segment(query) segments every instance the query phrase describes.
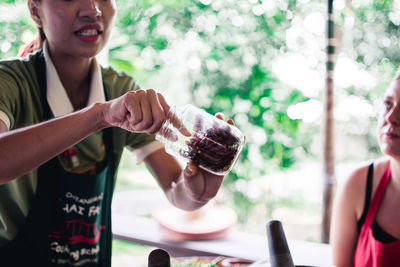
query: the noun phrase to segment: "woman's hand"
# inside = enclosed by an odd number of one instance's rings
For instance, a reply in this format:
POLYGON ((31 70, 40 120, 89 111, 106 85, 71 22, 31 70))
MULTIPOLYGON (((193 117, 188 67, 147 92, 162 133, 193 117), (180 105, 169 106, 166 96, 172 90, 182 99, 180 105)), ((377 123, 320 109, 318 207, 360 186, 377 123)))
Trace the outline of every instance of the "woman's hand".
MULTIPOLYGON (((206 203, 216 195, 222 183, 224 176, 215 175, 202 169, 196 166, 193 162, 189 162, 183 172, 184 182, 186 189, 187 194, 195 201, 201 203, 206 203)), ((224 115, 221 113, 217 113, 216 116, 219 119, 224 120, 224 115)), ((228 119, 227 123, 234 125, 233 119, 228 119)))
MULTIPOLYGON (((199 208, 205 204, 216 195, 222 183, 224 176, 215 175, 200 168, 192 162, 188 163, 185 169, 182 169, 181 165, 176 158, 165 152, 164 148, 154 152, 145 158, 144 161, 151 172, 157 180, 170 202, 177 207, 186 210, 193 210, 199 208)), ((223 120, 224 116, 219 112, 216 117, 223 120)), ((234 125, 233 120, 229 119, 227 122, 232 125, 234 125)))
POLYGON ((114 99, 109 102, 109 107, 102 115, 107 126, 116 126, 132 132, 141 132, 151 134, 155 134, 160 128, 165 120, 170 108, 162 94, 158 93, 152 89, 143 90, 131 91, 118 98, 114 99))

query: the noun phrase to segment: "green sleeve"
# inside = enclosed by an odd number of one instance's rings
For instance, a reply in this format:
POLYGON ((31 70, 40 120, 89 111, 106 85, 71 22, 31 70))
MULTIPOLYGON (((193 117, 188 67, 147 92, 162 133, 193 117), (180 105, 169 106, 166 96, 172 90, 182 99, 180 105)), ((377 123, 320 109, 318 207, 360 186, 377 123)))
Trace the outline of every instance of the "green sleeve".
POLYGON ((0 61, 0 110, 6 114, 10 121, 10 129, 14 129, 38 123, 41 121, 43 111, 41 101, 41 95, 37 77, 36 78, 35 63, 39 54, 33 54, 27 58, 6 60, 0 61))
POLYGON ((155 140, 155 136, 142 133, 138 134, 139 133, 128 133, 127 135, 126 142, 127 146, 132 150, 139 148, 154 141, 155 140))
POLYGON ((15 79, 6 66, 0 64, 0 110, 5 113, 8 117, 10 121, 10 130, 15 126, 15 115, 17 112, 18 103, 18 99, 20 99, 18 87, 15 79))

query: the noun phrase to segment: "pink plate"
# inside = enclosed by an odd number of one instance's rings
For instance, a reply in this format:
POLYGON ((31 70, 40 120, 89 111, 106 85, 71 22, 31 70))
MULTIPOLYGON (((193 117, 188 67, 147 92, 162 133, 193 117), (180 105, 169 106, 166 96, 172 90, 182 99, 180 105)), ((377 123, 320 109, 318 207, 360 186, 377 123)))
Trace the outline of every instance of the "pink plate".
POLYGON ((253 261, 246 260, 242 259, 226 257, 220 257, 183 257, 173 258, 172 261, 172 266, 174 266, 174 263, 187 264, 192 267, 201 267, 201 264, 208 264, 212 262, 216 264, 217 267, 246 267, 253 263, 253 261))
POLYGON ((153 216, 160 226, 160 232, 165 239, 172 240, 202 240, 220 238, 224 237, 235 224, 237 219, 236 213, 231 209, 221 205, 210 203, 199 210, 191 212, 180 210, 174 207, 168 207, 160 209, 154 212, 153 216))

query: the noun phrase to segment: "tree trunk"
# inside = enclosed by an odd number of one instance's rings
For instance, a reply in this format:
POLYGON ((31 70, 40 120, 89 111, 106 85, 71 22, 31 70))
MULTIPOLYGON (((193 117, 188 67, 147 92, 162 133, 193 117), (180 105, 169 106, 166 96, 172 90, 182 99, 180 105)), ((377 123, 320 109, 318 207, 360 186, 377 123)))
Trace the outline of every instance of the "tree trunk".
POLYGON ((327 35, 328 39, 326 73, 326 83, 324 105, 324 125, 323 138, 324 142, 323 147, 323 172, 324 176, 323 187, 323 201, 322 228, 321 241, 324 243, 329 243, 330 236, 329 235, 334 191, 335 177, 334 128, 334 90, 333 73, 335 61, 335 40, 334 29, 333 12, 332 8, 333 0, 328 0, 328 16, 327 35))

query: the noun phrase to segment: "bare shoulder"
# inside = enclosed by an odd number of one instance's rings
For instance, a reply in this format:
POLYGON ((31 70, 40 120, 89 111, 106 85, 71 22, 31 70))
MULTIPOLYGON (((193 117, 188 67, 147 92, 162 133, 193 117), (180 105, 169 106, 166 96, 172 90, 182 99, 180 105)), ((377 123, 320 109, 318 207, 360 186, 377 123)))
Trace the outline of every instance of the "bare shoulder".
MULTIPOLYGON (((354 208, 357 218, 360 218, 364 208, 365 200, 366 187, 368 171, 370 163, 365 163, 357 167, 351 172, 343 185, 339 188, 338 192, 338 196, 339 200, 354 208)), ((378 159, 374 161, 373 181, 372 190, 372 194, 374 194, 380 179, 385 170, 389 160, 386 156, 378 159)))
POLYGON ((360 218, 363 210, 365 198, 365 193, 367 178, 368 170, 370 164, 362 164, 354 169, 349 175, 347 179, 343 185, 339 189, 338 196, 343 204, 344 203, 355 212, 356 217, 360 218))
POLYGON ((349 191, 352 193, 358 192, 360 191, 364 191, 366 183, 366 179, 368 171, 369 165, 371 164, 364 164, 354 169, 350 174, 343 186, 343 190, 349 191))
POLYGON ((381 180, 380 179, 385 170, 390 159, 389 157, 382 157, 374 162, 374 176, 376 176, 377 180, 381 180))

